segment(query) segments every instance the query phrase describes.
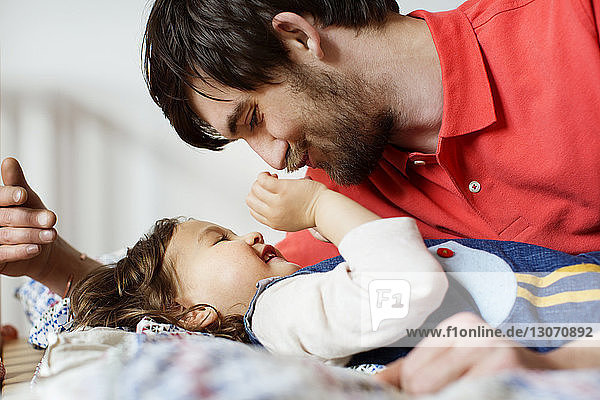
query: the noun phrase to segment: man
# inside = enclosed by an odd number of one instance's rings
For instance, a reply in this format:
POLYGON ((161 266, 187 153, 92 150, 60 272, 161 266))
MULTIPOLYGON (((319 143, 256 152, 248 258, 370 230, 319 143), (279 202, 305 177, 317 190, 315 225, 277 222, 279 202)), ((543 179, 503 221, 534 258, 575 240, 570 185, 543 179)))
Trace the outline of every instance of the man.
MULTIPOLYGON (((239 2, 197 1, 183 2, 157 1, 150 16, 146 36, 145 70, 150 92, 183 140, 195 146, 217 150, 230 141, 244 139, 272 168, 293 170, 308 164, 308 176, 354 199, 383 217, 409 215, 417 219, 424 238, 468 237, 522 241, 573 253, 595 250, 600 247, 600 141, 600 58, 597 23, 600 8, 589 0, 560 2, 483 0, 466 2, 458 10, 442 13, 415 12, 409 16, 397 15, 394 1, 323 1, 239 2)), ((321 244, 304 232, 290 234, 279 246, 290 260, 306 265, 337 254, 332 246, 321 244)))
MULTIPOLYGON (((419 12, 401 17, 393 0, 364 2, 323 0, 307 1, 182 1, 160 0, 155 3, 147 26, 145 69, 150 93, 183 139, 192 145, 217 150, 232 140, 243 139, 273 168, 293 170, 309 164, 308 175, 360 202, 381 216, 412 215, 425 238, 473 237, 524 241, 574 253, 599 249, 600 240, 600 134, 600 60, 597 22, 600 15, 598 0, 575 0, 558 2, 485 0, 468 2, 452 12, 434 14, 419 12)), ((4 184, 0 191, 0 260, 3 274, 32 276, 60 293, 97 265, 56 237, 52 228, 55 218, 28 188, 14 159, 3 163, 4 184)), ((291 260, 305 264, 333 255, 331 248, 321 247, 306 232, 290 235, 280 246, 291 260)), ((513 348, 511 366, 546 365, 522 361, 533 359, 532 354, 513 348)), ((443 364, 448 376, 444 384, 461 375, 449 373, 454 364, 443 364)))

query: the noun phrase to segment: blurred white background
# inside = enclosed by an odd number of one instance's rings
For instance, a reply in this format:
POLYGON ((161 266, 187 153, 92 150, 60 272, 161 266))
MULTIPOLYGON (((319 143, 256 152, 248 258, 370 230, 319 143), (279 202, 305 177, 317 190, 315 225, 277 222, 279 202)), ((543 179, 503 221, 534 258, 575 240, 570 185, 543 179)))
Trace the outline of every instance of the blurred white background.
MULTIPOLYGON (((21 162, 29 182, 50 209, 58 214, 58 232, 76 247, 91 255, 109 252, 133 244, 158 218, 184 215, 214 221, 241 233, 257 230, 263 232, 267 241, 274 243, 284 235, 264 227, 250 217, 244 202, 251 183, 260 171, 269 170, 268 166, 243 143, 235 143, 220 154, 191 148, 180 140, 148 95, 141 72, 140 51, 145 22, 151 5, 146 0, 104 1, 56 0, 52 1, 0 0, 0 153, 2 157, 13 156, 21 162)), ((3 277, 1 283, 2 303, 1 322, 14 324, 22 337, 28 335, 29 326, 13 297, 14 289, 21 279, 3 277)), ((404 13, 420 8, 436 11, 451 9, 463 2, 455 0, 421 1, 399 1, 404 13)))

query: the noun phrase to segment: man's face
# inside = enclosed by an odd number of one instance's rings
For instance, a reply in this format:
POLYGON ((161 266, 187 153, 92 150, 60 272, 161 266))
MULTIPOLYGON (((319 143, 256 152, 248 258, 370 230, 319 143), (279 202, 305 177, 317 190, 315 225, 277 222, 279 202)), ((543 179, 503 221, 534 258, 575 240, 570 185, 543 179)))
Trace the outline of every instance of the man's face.
POLYGON ((357 184, 363 181, 373 170, 381 156, 394 124, 394 116, 380 99, 380 90, 369 86, 358 77, 346 77, 338 73, 333 74, 305 67, 284 73, 282 83, 265 86, 254 92, 244 92, 216 85, 213 89, 202 83, 197 85, 198 89, 212 97, 231 100, 227 102, 212 100, 190 91, 191 105, 194 111, 225 137, 232 140, 243 139, 273 168, 292 171, 307 165, 325 170, 336 183, 343 185, 357 184))

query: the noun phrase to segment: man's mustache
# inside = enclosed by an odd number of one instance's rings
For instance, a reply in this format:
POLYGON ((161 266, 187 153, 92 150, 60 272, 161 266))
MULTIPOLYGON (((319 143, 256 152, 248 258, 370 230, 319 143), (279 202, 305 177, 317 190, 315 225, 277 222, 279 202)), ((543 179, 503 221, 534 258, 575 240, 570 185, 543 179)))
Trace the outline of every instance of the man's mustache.
POLYGON ((304 166, 305 162, 305 156, 308 149, 308 146, 305 140, 301 141, 297 143, 291 143, 286 153, 286 168, 287 172, 291 172, 295 171, 304 166))

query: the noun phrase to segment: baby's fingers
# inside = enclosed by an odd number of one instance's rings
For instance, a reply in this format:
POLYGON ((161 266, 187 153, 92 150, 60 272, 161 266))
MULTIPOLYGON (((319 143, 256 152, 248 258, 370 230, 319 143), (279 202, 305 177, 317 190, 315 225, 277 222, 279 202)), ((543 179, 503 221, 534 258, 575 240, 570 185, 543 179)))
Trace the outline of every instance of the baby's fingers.
POLYGON ((257 197, 251 192, 247 197, 246 199, 246 203, 250 210, 262 215, 267 215, 269 210, 270 210, 270 207, 257 197))
POLYGON ((254 209, 250 208, 249 211, 252 217, 260 223, 261 223, 264 225, 269 225, 268 220, 267 218, 260 214, 252 210, 254 209))
POLYGON ((258 199, 267 204, 272 204, 277 198, 276 194, 268 190, 262 185, 257 180, 251 187, 250 195, 254 196, 258 199))
POLYGON ((279 181, 277 175, 275 174, 272 175, 267 172, 261 172, 258 176, 255 184, 257 184, 269 192, 276 193, 279 185, 279 181))

